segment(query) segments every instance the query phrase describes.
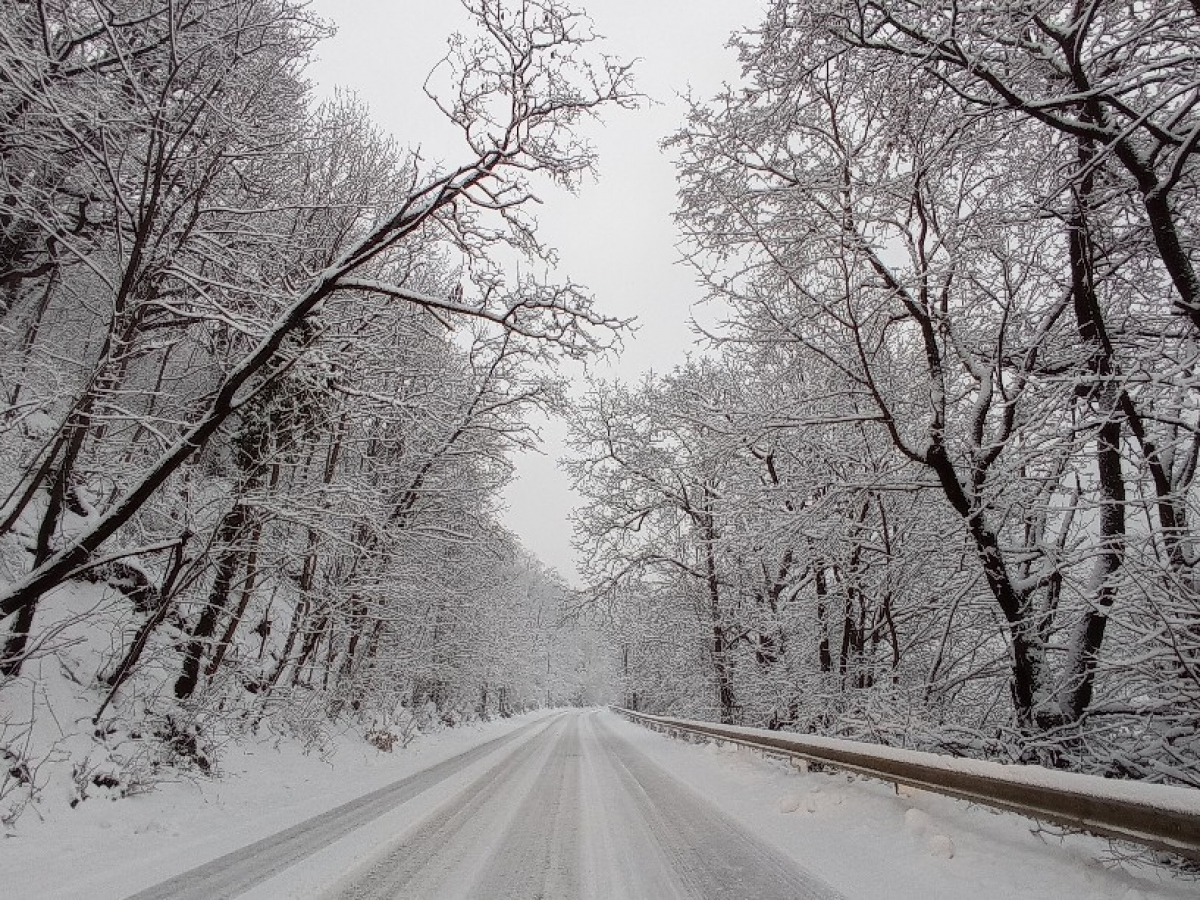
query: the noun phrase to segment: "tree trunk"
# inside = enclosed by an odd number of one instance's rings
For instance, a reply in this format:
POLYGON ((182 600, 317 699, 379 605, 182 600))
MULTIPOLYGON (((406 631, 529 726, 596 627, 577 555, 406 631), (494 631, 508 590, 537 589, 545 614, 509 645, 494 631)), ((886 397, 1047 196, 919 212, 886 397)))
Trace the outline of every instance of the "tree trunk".
POLYGON ((192 536, 186 530, 181 536, 175 548, 170 567, 159 591, 160 602, 158 607, 142 625, 121 662, 105 680, 110 686, 110 690, 93 719, 94 723, 98 722, 104 711, 111 702, 121 686, 130 675, 137 664, 152 634, 166 618, 173 606, 175 589, 178 578, 184 566, 188 561, 183 555, 186 542, 192 536))
POLYGON ((711 511, 712 495, 711 489, 705 485, 705 496, 707 509, 702 518, 702 524, 704 545, 705 576, 711 627, 711 655, 716 681, 720 720, 724 724, 734 724, 736 704, 727 652, 720 596, 720 589, 715 557, 716 530, 711 511))
POLYGON ((1100 553, 1095 562, 1096 595, 1083 614, 1072 638, 1059 699, 1061 714, 1066 721, 1075 722, 1085 713, 1093 698, 1096 667, 1106 628, 1108 613, 1116 598, 1116 575, 1123 562, 1126 536, 1125 492, 1120 445, 1122 430, 1118 409, 1118 388, 1113 382, 1115 364, 1102 313, 1095 291, 1093 266, 1094 252, 1088 225, 1087 207, 1093 188, 1090 146, 1081 141, 1080 161, 1087 171, 1078 188, 1074 213, 1070 222, 1069 245, 1075 311, 1080 339, 1094 348, 1092 365, 1098 384, 1094 391, 1099 401, 1098 412, 1102 419, 1096 441, 1098 480, 1100 495, 1100 553))
POLYGON ((239 498, 231 510, 227 512, 219 526, 215 542, 220 549, 213 583, 206 603, 199 618, 190 635, 190 640, 185 649, 184 660, 181 673, 174 685, 175 696, 180 699, 188 698, 193 694, 198 684, 200 667, 204 651, 215 632, 218 621, 226 606, 231 585, 241 562, 241 555, 234 545, 244 528, 248 516, 247 507, 239 498))
POLYGON ((209 678, 213 677, 223 661, 232 643, 253 595, 257 580, 257 568, 258 546, 262 530, 262 523, 256 519, 248 538, 249 547, 245 565, 245 573, 240 592, 239 602, 228 623, 221 638, 216 647, 211 661, 205 669, 205 676, 209 678))
MULTIPOLYGON (((86 419, 90 408, 90 404, 79 411, 68 426, 62 458, 50 478, 46 505, 37 536, 33 568, 42 565, 53 553, 54 536, 58 528, 78 457, 87 434, 86 419)), ((18 676, 24 660, 37 605, 34 601, 18 610, 0 661, 0 674, 10 677, 18 676)))
POLYGON ((827 604, 828 588, 824 563, 817 561, 815 568, 815 587, 817 608, 818 646, 818 656, 819 670, 823 673, 832 673, 832 661, 831 646, 829 637, 827 604))
POLYGON ((935 443, 927 452, 927 462, 934 471, 948 500, 965 521, 988 585, 1007 622, 1011 656, 1011 674, 1010 689, 1018 726, 1027 729, 1033 726, 1035 709, 1045 687, 1044 648, 1031 607, 1031 599, 1026 593, 1016 590, 1006 568, 1003 552, 996 536, 984 520, 983 510, 972 505, 943 446, 935 443))

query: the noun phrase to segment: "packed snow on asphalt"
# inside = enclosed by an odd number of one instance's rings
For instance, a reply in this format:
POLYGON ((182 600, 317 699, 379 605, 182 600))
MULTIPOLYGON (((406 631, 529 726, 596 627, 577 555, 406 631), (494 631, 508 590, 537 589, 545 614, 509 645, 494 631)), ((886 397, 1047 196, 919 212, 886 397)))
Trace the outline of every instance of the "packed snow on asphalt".
POLYGON ((84 805, 73 815, 26 829, 0 844, 0 879, 6 897, 261 898, 813 898, 1084 898, 1115 900, 1194 897, 1196 883, 1124 860, 1100 839, 1047 832, 1026 819, 843 774, 808 772, 727 744, 690 745, 649 732, 604 709, 545 712, 424 737, 403 752, 328 762, 265 747, 228 765, 219 786, 180 785, 110 804, 84 805))

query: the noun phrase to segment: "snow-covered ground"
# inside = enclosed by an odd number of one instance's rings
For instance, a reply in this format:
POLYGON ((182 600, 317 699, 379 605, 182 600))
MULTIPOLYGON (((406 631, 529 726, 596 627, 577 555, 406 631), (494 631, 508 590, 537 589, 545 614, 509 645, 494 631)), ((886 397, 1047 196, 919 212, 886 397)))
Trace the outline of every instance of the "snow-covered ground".
POLYGON ((1035 834, 1033 821, 922 791, 894 789, 890 784, 835 772, 801 772, 787 762, 770 759, 728 743, 691 744, 666 738, 619 718, 611 727, 635 748, 716 803, 752 831, 849 897, 886 897, 892 900, 983 900, 1087 898, 1091 900, 1137 900, 1153 898, 1194 898, 1200 894, 1199 883, 1169 876, 1164 869, 1115 863, 1107 842, 1085 835, 1061 836, 1047 829, 1035 834))
POLYGON ((72 809, 65 802, 43 804, 25 814, 0 845, 0 896, 14 900, 87 897, 91 900, 123 897, 471 749, 549 714, 545 711, 482 724, 474 724, 420 736, 407 748, 384 753, 364 743, 358 734, 336 737, 324 756, 303 753, 295 742, 265 737, 258 742, 228 746, 221 761, 221 777, 160 785, 155 791, 114 801, 91 799, 72 809))
MULTIPOLYGON (((1068 898, 1181 900, 1197 896, 1197 884, 1153 869, 1112 862, 1106 843, 1089 837, 1034 834, 1028 820, 922 792, 897 793, 890 785, 834 773, 808 772, 730 745, 692 745, 655 734, 604 710, 562 714, 547 712, 422 736, 407 749, 385 754, 349 739, 327 760, 265 741, 226 753, 221 780, 167 785, 150 794, 114 801, 89 800, 72 810, 62 805, 42 821, 24 816, 17 834, 0 844, 0 884, 5 898, 122 897, 147 888, 407 777, 416 785, 393 806, 376 806, 354 827, 317 831, 293 863, 256 878, 245 897, 481 896, 632 897, 784 896, 961 900, 1068 898), (506 734, 465 763, 443 766, 444 778, 416 775, 506 734)), ((197 878, 145 896, 226 896, 197 878)), ((230 870, 262 862, 253 852, 221 861, 230 870)))
MULTIPOLYGON (((391 840, 319 895, 330 900, 388 900, 415 897, 445 900, 528 900, 536 897, 560 900, 688 900, 692 898, 742 898, 758 900, 841 900, 841 894, 808 873, 634 750, 612 730, 612 714, 591 711, 559 717, 422 821, 393 824, 391 840)), ((294 885, 315 883, 332 868, 313 857, 308 877, 262 884, 260 897, 309 896, 294 885)))

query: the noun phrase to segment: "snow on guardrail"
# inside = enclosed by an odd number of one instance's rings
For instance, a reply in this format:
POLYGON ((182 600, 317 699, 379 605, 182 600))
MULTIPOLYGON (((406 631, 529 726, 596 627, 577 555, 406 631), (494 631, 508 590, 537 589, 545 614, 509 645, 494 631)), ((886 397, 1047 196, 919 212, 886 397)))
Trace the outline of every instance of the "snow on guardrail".
POLYGON ((706 736, 846 770, 1003 809, 1038 819, 1112 838, 1128 840, 1200 861, 1200 789, 1110 779, 1049 769, 1034 765, 1009 765, 868 744, 847 740, 648 715, 617 707, 611 707, 629 720, 658 729, 706 736))

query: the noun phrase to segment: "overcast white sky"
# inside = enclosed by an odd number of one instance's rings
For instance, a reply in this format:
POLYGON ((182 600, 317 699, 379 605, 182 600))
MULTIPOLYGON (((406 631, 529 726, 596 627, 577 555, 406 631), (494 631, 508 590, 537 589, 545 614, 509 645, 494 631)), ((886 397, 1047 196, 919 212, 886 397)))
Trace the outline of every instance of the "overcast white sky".
MULTIPOLYGON (((632 380, 648 369, 667 371, 692 348, 691 307, 701 296, 691 273, 678 263, 677 234, 670 217, 675 205, 674 170, 658 143, 684 120, 683 92, 707 99, 738 74, 735 55, 723 46, 731 32, 752 26, 762 19, 762 3, 745 0, 573 0, 594 20, 596 32, 608 38, 606 51, 622 58, 638 58, 637 87, 659 103, 637 112, 610 111, 602 127, 589 132, 600 152, 600 179, 574 195, 547 196, 537 214, 543 239, 560 250, 562 272, 591 289, 605 314, 638 318, 638 332, 627 337, 624 353, 605 373, 632 380)), ((425 77, 444 53, 446 36, 463 27, 467 16, 455 0, 313 0, 315 12, 336 24, 339 34, 321 45, 310 74, 324 90, 337 86, 352 89, 370 105, 375 119, 404 145, 421 146, 429 158, 453 161, 459 156, 457 138, 420 89, 425 77)), ((507 523, 533 552, 573 581, 575 559, 567 517, 577 500, 555 462, 564 452, 565 427, 553 420, 543 425, 543 454, 524 453, 515 460, 519 479, 506 490, 507 523)))

